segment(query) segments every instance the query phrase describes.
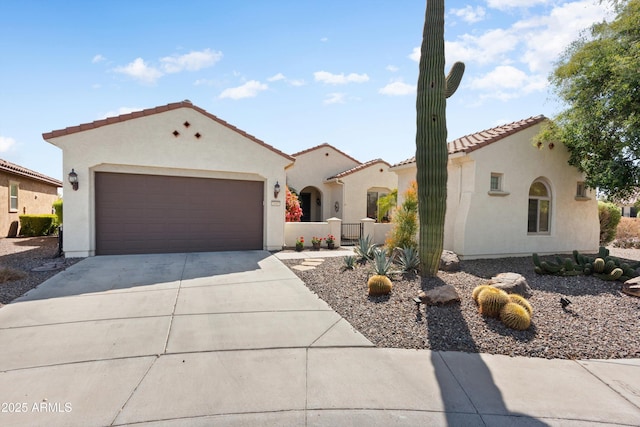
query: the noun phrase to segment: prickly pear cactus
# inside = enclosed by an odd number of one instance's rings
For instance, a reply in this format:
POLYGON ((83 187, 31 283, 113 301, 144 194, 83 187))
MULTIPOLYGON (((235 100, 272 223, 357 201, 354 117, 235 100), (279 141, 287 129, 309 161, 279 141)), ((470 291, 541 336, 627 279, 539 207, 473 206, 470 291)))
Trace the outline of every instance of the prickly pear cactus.
POLYGON ((416 158, 420 225, 419 238, 419 252, 422 276, 432 277, 437 275, 440 260, 443 248, 447 185, 447 162, 448 158, 446 116, 446 99, 456 91, 464 72, 464 64, 460 62, 455 63, 446 79, 444 73, 445 58, 444 51, 444 0, 427 0, 419 72, 416 107, 417 113, 416 158))

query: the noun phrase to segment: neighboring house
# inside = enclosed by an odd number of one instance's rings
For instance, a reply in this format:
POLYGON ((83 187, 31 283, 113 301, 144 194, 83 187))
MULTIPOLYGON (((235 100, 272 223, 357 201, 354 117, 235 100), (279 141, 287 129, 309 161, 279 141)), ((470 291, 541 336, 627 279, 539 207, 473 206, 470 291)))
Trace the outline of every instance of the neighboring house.
POLYGON ((224 250, 282 249, 284 230, 286 168, 294 159, 262 141, 240 130, 186 100, 174 103, 42 134, 44 139, 63 150, 63 169, 65 174, 76 173, 78 180, 77 192, 67 181, 64 187, 65 213, 64 251, 67 256, 78 257, 107 254, 219 251, 224 250))
POLYGON ((346 223, 355 223, 366 217, 376 219, 378 198, 397 188, 398 176, 389 170, 390 164, 380 159, 362 163, 334 147, 325 143, 291 155, 295 158, 295 163, 287 168, 287 184, 297 192, 303 212, 302 221, 323 221, 332 217, 340 218, 346 223))
POLYGON ((2 200, 0 207, 3 213, 0 217, 0 231, 4 236, 13 237, 17 236, 19 225, 19 215, 28 214, 51 214, 53 202, 58 199, 58 189, 63 186, 61 181, 4 160, 0 159, 0 188, 6 196, 2 200))
MULTIPOLYGON (((596 193, 584 187, 584 175, 568 163, 568 151, 561 143, 549 144, 539 148, 532 143, 546 117, 537 116, 462 137, 449 143, 447 206, 445 225, 444 247, 466 259, 529 255, 533 252, 544 253, 561 253, 575 250, 590 252, 597 251, 599 238, 599 225, 596 193)), ((399 199, 412 180, 416 179, 416 157, 393 166, 391 170, 399 175, 399 199)))

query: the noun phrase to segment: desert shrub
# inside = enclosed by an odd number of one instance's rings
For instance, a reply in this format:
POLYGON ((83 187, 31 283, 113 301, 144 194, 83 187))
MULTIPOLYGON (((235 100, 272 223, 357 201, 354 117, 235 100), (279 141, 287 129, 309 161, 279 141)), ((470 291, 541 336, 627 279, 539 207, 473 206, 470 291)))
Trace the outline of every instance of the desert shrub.
POLYGON ((395 247, 407 248, 417 248, 417 241, 416 237, 418 229, 418 217, 417 208, 418 204, 417 193, 417 184, 414 180, 410 185, 409 189, 403 194, 404 200, 401 206, 395 213, 392 220, 393 226, 385 242, 388 252, 391 253, 395 247))
POLYGON ((622 217, 616 229, 616 238, 612 246, 623 248, 640 248, 640 219, 636 218, 622 217))
POLYGON ((621 212, 619 207, 612 203, 599 201, 598 206, 600 225, 600 244, 605 246, 614 240, 616 236, 616 229, 621 218, 621 212))
POLYGON ((63 200, 61 199, 56 199, 58 200, 54 201, 52 206, 54 211, 54 215, 56 216, 56 220, 55 225, 57 226, 63 223, 63 200))
POLYGON ((401 248, 397 261, 400 267, 402 273, 410 273, 418 271, 420 262, 418 252, 416 248, 410 247, 405 248, 401 248))
POLYGON ((0 267, 0 283, 3 283, 15 280, 19 280, 25 277, 27 275, 23 272, 12 268, 6 267, 0 267))
POLYGON ((364 262, 369 260, 373 260, 375 256, 375 249, 378 247, 373 242, 369 235, 360 237, 357 244, 354 249, 359 261, 364 262))
POLYGON ((56 227, 55 222, 57 218, 56 215, 50 214, 44 214, 40 215, 19 215, 20 227, 20 235, 29 237, 38 236, 43 236, 48 235, 55 231, 56 227))
POLYGON ((286 186, 286 203, 285 222, 300 222, 303 214, 297 195, 293 192, 286 186))

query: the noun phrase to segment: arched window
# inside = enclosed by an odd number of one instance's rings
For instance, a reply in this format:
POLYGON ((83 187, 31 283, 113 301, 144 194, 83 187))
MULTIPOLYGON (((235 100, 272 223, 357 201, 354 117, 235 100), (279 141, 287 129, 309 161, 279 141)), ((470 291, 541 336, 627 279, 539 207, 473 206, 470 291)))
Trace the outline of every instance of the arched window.
POLYGON ((529 192, 528 215, 528 233, 548 234, 550 231, 551 207, 551 193, 549 187, 542 181, 536 179, 531 186, 529 192))

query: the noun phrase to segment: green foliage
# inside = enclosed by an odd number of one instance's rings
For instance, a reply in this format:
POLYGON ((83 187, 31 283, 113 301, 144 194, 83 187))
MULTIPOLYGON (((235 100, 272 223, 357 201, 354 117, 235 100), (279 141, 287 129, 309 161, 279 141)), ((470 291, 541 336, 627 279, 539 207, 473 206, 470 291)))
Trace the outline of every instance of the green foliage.
POLYGON ((563 261, 560 257, 556 257, 556 263, 546 260, 542 262, 537 254, 533 253, 534 271, 538 274, 546 274, 564 276, 570 276, 583 274, 588 275, 592 274, 600 279, 609 281, 618 280, 623 282, 631 278, 638 276, 635 269, 640 267, 640 262, 629 264, 609 255, 609 250, 604 247, 600 247, 597 256, 591 257, 580 254, 577 250, 573 250, 573 258, 575 265, 569 257, 563 261))
POLYGON ((640 156, 640 59, 640 0, 614 1, 618 14, 614 20, 593 25, 589 31, 567 48, 550 78, 551 84, 558 96, 568 107, 555 118, 555 130, 546 135, 546 139, 561 141, 568 148, 570 155, 569 163, 586 173, 586 184, 591 188, 597 188, 611 199, 617 200, 631 197, 640 184, 640 170, 637 166, 640 156))
POLYGON ((444 75, 445 56, 444 47, 444 25, 445 7, 444 0, 429 0, 426 4, 425 21, 423 31, 419 69, 416 106, 417 114, 416 153, 419 219, 420 223, 419 238, 420 274, 428 277, 437 275, 443 247, 447 189, 447 165, 448 159, 446 113, 446 98, 452 95, 458 87, 464 72, 464 64, 456 62, 448 76, 444 75))
POLYGON ((407 273, 417 272, 420 265, 419 257, 416 248, 412 247, 407 247, 405 248, 401 248, 398 259, 398 263, 402 272, 407 273))
POLYGON ((354 251, 358 257, 359 261, 365 262, 373 259, 375 255, 375 250, 377 245, 373 243, 369 235, 365 236, 361 236, 359 240, 357 245, 355 246, 354 251))
POLYGON ((393 263, 390 258, 387 257, 384 251, 379 249, 380 248, 375 248, 373 252, 374 253, 373 266, 374 271, 376 275, 389 276, 392 272, 393 263))
POLYGON ((498 292, 487 289, 481 291, 478 296, 479 312, 484 315, 490 317, 498 317, 503 306, 510 302, 509 298, 507 293, 497 288, 492 288, 497 290, 498 292))
POLYGON ((390 293, 392 289, 392 283, 390 279, 386 276, 382 275, 372 275, 367 282, 368 286, 368 292, 370 296, 375 296, 386 295, 390 293))
POLYGON ((52 206, 54 210, 54 214, 56 215, 56 220, 55 225, 58 226, 63 223, 63 200, 60 198, 55 201, 54 201, 52 206))
POLYGON ((19 215, 20 227, 20 235, 29 237, 49 235, 55 231, 57 218, 56 215, 50 214, 44 214, 40 215, 19 215))
POLYGON ((393 227, 388 236, 385 243, 390 253, 395 247, 406 248, 417 248, 417 244, 416 237, 418 229, 417 206, 417 184, 414 180, 403 194, 404 200, 401 206, 395 213, 392 220, 393 227))
POLYGON ((377 206, 378 207, 377 214, 377 221, 380 222, 388 221, 389 217, 391 216, 392 210, 396 207, 398 190, 395 189, 390 193, 379 198, 378 197, 377 206))
POLYGON ((512 329, 519 330, 525 330, 529 328, 531 322, 530 315, 526 309, 521 305, 513 302, 509 302, 500 310, 500 318, 504 325, 512 329))
POLYGON ((344 257, 344 264, 343 268, 345 269, 352 270, 355 268, 356 262, 357 260, 355 256, 348 256, 344 257))
POLYGON ((615 239, 617 227, 621 217, 621 211, 618 206, 612 203, 599 201, 598 204, 598 209, 600 225, 600 244, 604 246, 610 243, 615 239))

